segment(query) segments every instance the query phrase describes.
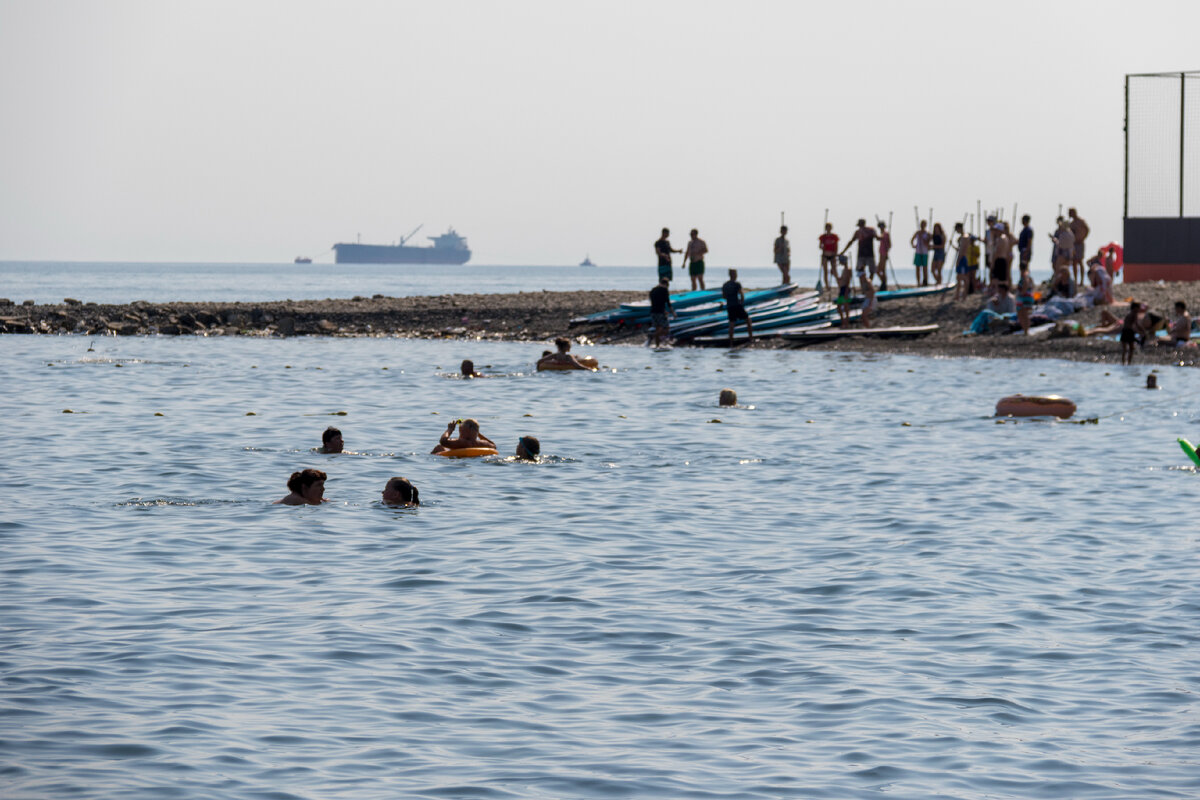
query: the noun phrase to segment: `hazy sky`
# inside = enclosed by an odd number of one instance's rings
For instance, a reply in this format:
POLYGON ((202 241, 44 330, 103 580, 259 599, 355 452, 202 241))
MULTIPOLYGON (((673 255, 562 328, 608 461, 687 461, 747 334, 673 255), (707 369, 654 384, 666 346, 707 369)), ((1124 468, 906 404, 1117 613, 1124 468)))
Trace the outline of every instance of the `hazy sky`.
POLYGON ((653 264, 651 244, 665 224, 679 246, 692 226, 702 230, 713 266, 768 264, 781 210, 788 215, 795 263, 810 264, 825 209, 843 236, 857 217, 894 212, 898 240, 912 234, 914 204, 946 224, 982 203, 1033 214, 1040 245, 1059 204, 1076 205, 1099 239, 1121 238, 1123 74, 1200 68, 1200 1, 968 2, 414 2, 215 0, 0 0, 0 260, 289 261, 299 253, 329 261, 336 241, 392 242, 424 222, 419 239, 454 226, 469 239, 476 264, 571 264, 589 254, 599 264, 653 264))

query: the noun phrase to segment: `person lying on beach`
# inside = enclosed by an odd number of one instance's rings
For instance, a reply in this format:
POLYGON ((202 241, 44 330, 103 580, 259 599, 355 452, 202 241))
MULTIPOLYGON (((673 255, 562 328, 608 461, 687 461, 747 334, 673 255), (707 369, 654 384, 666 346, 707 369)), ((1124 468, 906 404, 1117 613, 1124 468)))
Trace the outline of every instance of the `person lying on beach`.
POLYGON ((438 444, 430 453, 436 454, 450 450, 469 448, 489 448, 496 449, 495 443, 481 434, 478 422, 472 418, 460 420, 455 420, 448 424, 446 431, 441 436, 438 444), (450 438, 456 426, 459 426, 459 438, 450 438))
POLYGON ((582 363, 570 353, 571 341, 566 338, 560 337, 554 340, 558 351, 544 356, 536 363, 539 370, 551 365, 557 365, 553 368, 560 369, 592 370, 592 368, 582 363))
POLYGON ((329 454, 334 454, 343 452, 344 446, 342 434, 340 430, 334 427, 330 426, 322 433, 322 445, 318 452, 329 454))
POLYGON ((327 475, 322 471, 309 468, 301 471, 292 473, 287 483, 290 494, 274 503, 288 505, 319 505, 330 501, 323 498, 323 494, 327 475))
POLYGON ((1174 302, 1175 315, 1170 320, 1167 326, 1167 339, 1158 340, 1158 344, 1173 347, 1195 346, 1190 344, 1192 320, 1187 310, 1186 304, 1183 300, 1174 302))
POLYGON ((516 449, 515 454, 518 459, 532 461, 537 461, 540 453, 540 441, 535 437, 526 435, 519 438, 516 449))
POLYGON ((419 506, 419 490, 406 478, 397 476, 389 479, 382 492, 382 501, 384 505, 410 507, 419 506))
POLYGON ((460 367, 461 377, 466 378, 482 378, 487 376, 485 376, 475 371, 474 362, 468 359, 464 359, 462 362, 460 367))

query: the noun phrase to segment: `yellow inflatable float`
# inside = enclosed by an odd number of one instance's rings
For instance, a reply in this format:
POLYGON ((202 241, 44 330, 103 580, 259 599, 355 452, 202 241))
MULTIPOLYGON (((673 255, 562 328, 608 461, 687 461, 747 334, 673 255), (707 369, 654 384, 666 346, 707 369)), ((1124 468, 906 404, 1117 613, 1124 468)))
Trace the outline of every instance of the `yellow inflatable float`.
POLYGON ((472 447, 470 448, 460 448, 441 451, 437 455, 450 458, 469 458, 498 455, 498 450, 486 447, 472 447))

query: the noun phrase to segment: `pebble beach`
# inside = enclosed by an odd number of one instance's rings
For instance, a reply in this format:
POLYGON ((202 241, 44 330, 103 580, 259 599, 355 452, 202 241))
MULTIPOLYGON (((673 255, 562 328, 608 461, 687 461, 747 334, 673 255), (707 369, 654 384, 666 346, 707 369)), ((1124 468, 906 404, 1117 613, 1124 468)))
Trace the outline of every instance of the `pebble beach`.
MULTIPOLYGON (((14 303, 0 298, 0 333, 26 334, 261 336, 362 336, 542 342, 567 333, 579 340, 606 343, 641 344, 644 332, 601 325, 570 327, 570 319, 645 298, 643 292, 582 290, 396 297, 379 294, 341 299, 253 302, 134 302, 126 304, 97 304, 68 298, 59 304, 14 303)), ((1062 336, 1046 330, 1034 336, 1010 335, 963 336, 983 302, 979 294, 962 301, 944 294, 882 303, 875 326, 940 325, 938 332, 920 339, 853 338, 814 345, 817 349, 956 357, 1043 358, 1120 363, 1119 343, 1098 337, 1062 336)), ((1200 306, 1200 284, 1192 283, 1117 284, 1113 313, 1123 315, 1131 298, 1145 303, 1165 315, 1176 300, 1183 299, 1194 313, 1200 306)), ((1195 367, 1200 361, 1200 350, 1148 347, 1138 353, 1137 361, 1195 367)), ((1100 309, 1094 307, 1067 317, 1086 328, 1099 322, 1100 309)), ((781 340, 765 339, 752 345, 758 348, 785 347, 781 340)))

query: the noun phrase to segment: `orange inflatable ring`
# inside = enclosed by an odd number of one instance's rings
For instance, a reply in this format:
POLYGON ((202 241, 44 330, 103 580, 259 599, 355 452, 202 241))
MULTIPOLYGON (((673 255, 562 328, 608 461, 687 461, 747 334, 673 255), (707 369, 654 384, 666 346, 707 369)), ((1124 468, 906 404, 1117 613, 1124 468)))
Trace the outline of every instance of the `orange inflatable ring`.
POLYGON ((475 447, 471 448, 460 448, 447 450, 437 453, 437 455, 450 458, 470 458, 486 456, 498 455, 498 451, 493 448, 485 447, 475 447))
POLYGON ((1002 398, 996 405, 996 416, 1022 417, 1053 416, 1064 419, 1071 417, 1076 412, 1076 404, 1068 399, 1057 395, 1043 396, 1027 396, 1018 394, 1002 398))
POLYGON ((1113 276, 1120 271, 1123 266, 1124 261, 1123 256, 1123 249, 1121 245, 1115 242, 1111 242, 1106 245, 1102 246, 1099 251, 1104 257, 1106 262, 1110 253, 1112 253, 1114 258, 1112 269, 1113 276))
MULTIPOLYGON (((554 362, 543 365, 539 364, 537 368, 540 371, 569 371, 573 370, 578 371, 575 367, 565 364, 554 362)), ((593 370, 598 369, 599 365, 597 359, 591 356, 577 356, 575 359, 589 369, 593 370)))

